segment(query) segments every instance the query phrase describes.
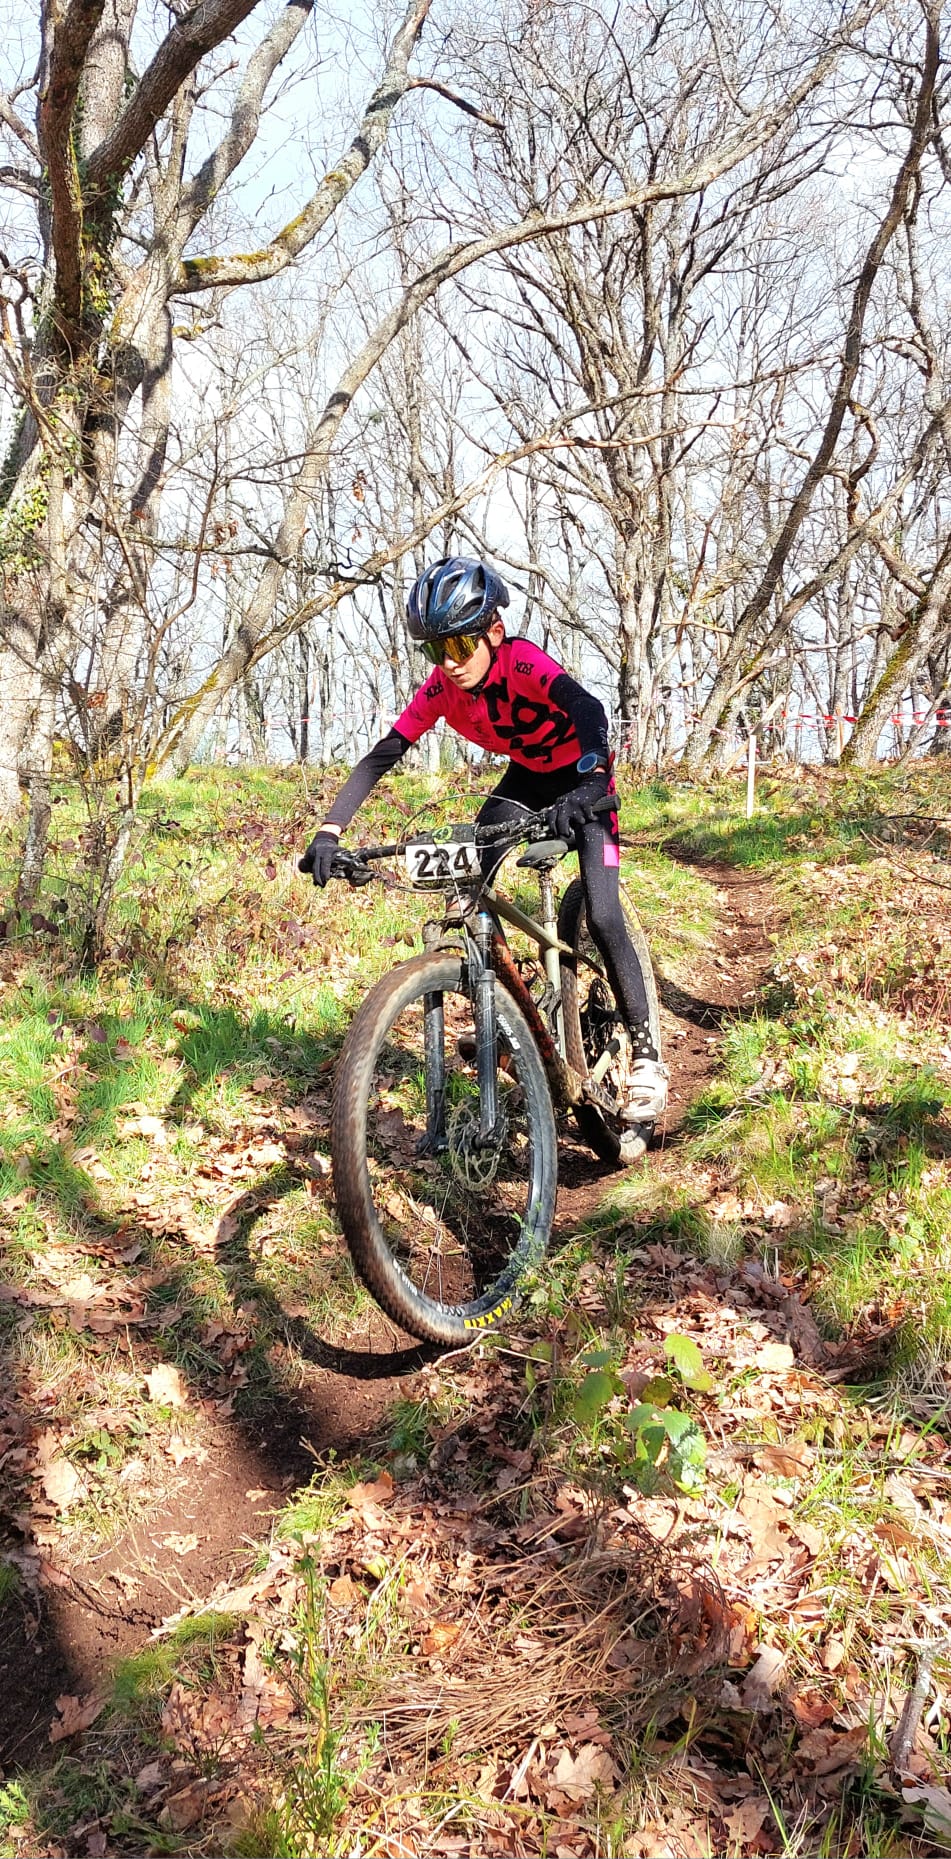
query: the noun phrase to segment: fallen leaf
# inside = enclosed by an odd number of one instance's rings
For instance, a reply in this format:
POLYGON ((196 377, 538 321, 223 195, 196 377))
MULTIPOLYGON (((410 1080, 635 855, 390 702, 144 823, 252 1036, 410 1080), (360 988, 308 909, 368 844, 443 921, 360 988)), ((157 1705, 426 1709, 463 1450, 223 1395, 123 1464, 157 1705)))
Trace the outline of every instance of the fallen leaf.
POLYGON ((362 1591, 349 1575, 344 1575, 337 1578, 330 1583, 327 1590, 327 1598, 333 1608, 342 1610, 354 1605, 362 1596, 362 1591))
POLYGON ((781 1683, 784 1673, 785 1662, 784 1655, 775 1648, 765 1646, 741 1686, 741 1699, 745 1708, 755 1711, 771 1709, 773 1695, 781 1683))
POLYGON ((346 1494, 347 1503, 354 1509, 362 1510, 368 1506, 377 1506, 388 1503, 393 1497, 395 1488, 393 1477, 385 1470, 376 1481, 355 1484, 346 1494))
POLYGON ((785 1557, 788 1546, 786 1539, 780 1533, 778 1524, 786 1519, 766 1486, 747 1486, 737 1508, 746 1522, 751 1534, 755 1562, 767 1563, 778 1558, 785 1557))
POLYGON ((58 1511, 65 1512, 80 1499, 84 1492, 84 1481, 69 1460, 61 1456, 50 1460, 43 1471, 41 1482, 46 1496, 58 1511))
POLYGON ((820 1728, 810 1731, 799 1744, 797 1755, 802 1761, 811 1764, 812 1772, 818 1777, 829 1775, 850 1764, 866 1744, 869 1732, 867 1723, 842 1733, 820 1728))
POLYGON ((755 1463, 758 1468, 780 1477, 793 1478, 802 1477, 814 1461, 814 1451, 802 1442, 792 1440, 781 1444, 766 1447, 755 1454, 755 1463))
POLYGON ((164 1546, 170 1549, 177 1555, 184 1555, 191 1554, 199 1545, 199 1536, 192 1534, 179 1534, 173 1533, 162 1540, 164 1546))
POLYGON ((176 1832, 183 1832, 195 1825, 203 1817, 208 1801, 208 1797, 212 1784, 206 1780, 200 1780, 192 1783, 169 1798, 160 1817, 161 1824, 176 1832))
POLYGON ((730 1842, 744 1849, 760 1834, 770 1815, 770 1803, 765 1797, 755 1797, 742 1802, 725 1817, 725 1824, 730 1842))
POLYGON ((806 1731, 831 1723, 836 1713, 835 1706, 817 1687, 805 1687, 800 1691, 787 1695, 787 1700, 800 1727, 806 1731))
POLYGON ((826 1539, 822 1530, 813 1525, 796 1519, 790 1523, 791 1532, 808 1550, 812 1557, 818 1556, 826 1545, 826 1539))
POLYGON ((54 1744, 90 1727, 105 1707, 107 1699, 105 1694, 94 1692, 83 1698, 73 1695, 64 1695, 56 1698, 56 1708, 60 1716, 52 1722, 49 1734, 49 1742, 54 1744))
POLYGON ((136 1791, 143 1794, 153 1792, 164 1784, 166 1777, 166 1771, 162 1761, 154 1760, 143 1767, 137 1774, 135 1778, 136 1791))
POLYGON ((175 1465, 179 1466, 189 1459, 193 1459, 202 1464, 207 1458, 207 1449, 195 1443, 186 1441, 180 1435, 171 1437, 165 1444, 164 1450, 175 1465))
POLYGON ((583 1799, 593 1794, 595 1786, 599 1782, 608 1787, 614 1782, 617 1772, 614 1762, 606 1750, 594 1743, 589 1742, 581 1746, 576 1756, 572 1756, 567 1748, 563 1750, 551 1778, 554 1785, 570 1798, 583 1799))
POLYGON ((154 1143, 156 1147, 164 1148, 168 1147, 169 1133, 163 1120, 159 1117, 149 1114, 144 1114, 137 1117, 126 1119, 118 1128, 118 1134, 122 1137, 131 1137, 140 1136, 154 1143))
POLYGON ((943 1787, 922 1783, 902 1785, 902 1795, 905 1803, 922 1808, 927 1828, 944 1841, 951 1839, 951 1793, 943 1787))
POLYGON ((177 1407, 187 1405, 187 1397, 180 1372, 175 1365, 160 1363, 147 1373, 144 1379, 150 1400, 159 1404, 177 1407))
POLYGON ((755 1356, 753 1366, 761 1372, 777 1372, 793 1366, 795 1361, 794 1351, 789 1344, 772 1342, 764 1344, 755 1356))
POLYGON ((433 1621, 421 1641, 421 1650, 426 1657, 440 1654, 452 1646, 462 1633, 463 1627, 460 1623, 437 1621, 433 1621))
POLYGON ((402 1591, 402 1599, 412 1612, 423 1613, 427 1611, 430 1604, 430 1598, 429 1587, 425 1580, 419 1576, 414 1576, 405 1582, 402 1591))
POLYGON ((257 1724, 263 1727, 286 1724, 294 1713, 294 1699, 288 1687, 265 1667, 261 1659, 256 1638, 249 1628, 250 1637, 244 1654, 244 1682, 238 1713, 238 1725, 247 1732, 257 1724))

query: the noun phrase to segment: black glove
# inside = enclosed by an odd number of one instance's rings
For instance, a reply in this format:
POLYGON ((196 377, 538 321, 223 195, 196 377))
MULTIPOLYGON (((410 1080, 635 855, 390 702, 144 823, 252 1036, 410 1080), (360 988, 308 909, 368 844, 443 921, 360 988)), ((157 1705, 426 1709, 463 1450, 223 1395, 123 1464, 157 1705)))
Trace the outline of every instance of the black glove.
POLYGON ((553 813, 553 827, 555 837, 566 840, 571 846, 578 830, 593 819, 591 809, 595 803, 606 795, 608 788, 608 776, 606 771, 598 770, 588 776, 576 787, 571 790, 556 803, 553 813))
POLYGON ((339 847, 338 837, 332 833, 322 830, 317 833, 298 863, 298 868, 301 872, 311 874, 315 886, 325 887, 331 875, 332 864, 339 847))

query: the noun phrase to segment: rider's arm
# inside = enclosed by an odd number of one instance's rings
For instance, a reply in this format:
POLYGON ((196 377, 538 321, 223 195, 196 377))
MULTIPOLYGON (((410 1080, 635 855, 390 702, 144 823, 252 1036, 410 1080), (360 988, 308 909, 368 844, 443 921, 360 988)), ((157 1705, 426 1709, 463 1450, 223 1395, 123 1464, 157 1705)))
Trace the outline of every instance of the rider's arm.
POLYGON ((607 770, 609 763, 608 721, 605 711, 599 700, 566 672, 561 671, 552 679, 549 689, 550 700, 569 716, 578 739, 581 757, 596 752, 607 770))
POLYGON ((380 779, 399 762, 410 746, 409 740, 393 727, 356 765, 335 798, 320 829, 334 832, 338 837, 380 779))

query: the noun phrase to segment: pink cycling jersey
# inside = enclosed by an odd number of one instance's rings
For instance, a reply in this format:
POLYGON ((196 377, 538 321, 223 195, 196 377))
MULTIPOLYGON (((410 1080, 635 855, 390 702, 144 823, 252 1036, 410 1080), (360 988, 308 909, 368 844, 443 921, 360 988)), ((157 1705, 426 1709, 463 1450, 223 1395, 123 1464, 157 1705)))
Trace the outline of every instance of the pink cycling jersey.
POLYGON ((550 694, 554 681, 565 676, 563 668, 538 646, 521 637, 505 639, 495 651, 491 668, 478 693, 468 693, 455 686, 440 667, 436 667, 392 727, 408 743, 414 743, 442 717, 467 740, 491 752, 505 756, 533 771, 556 771, 576 762, 581 752, 576 726, 550 694))

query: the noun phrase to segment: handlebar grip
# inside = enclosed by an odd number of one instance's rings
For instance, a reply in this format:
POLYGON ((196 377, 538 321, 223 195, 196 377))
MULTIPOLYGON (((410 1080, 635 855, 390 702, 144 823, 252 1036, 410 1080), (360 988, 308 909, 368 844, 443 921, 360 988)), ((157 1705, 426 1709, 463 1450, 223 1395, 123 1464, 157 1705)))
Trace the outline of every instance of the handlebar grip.
POLYGON ((617 812, 619 803, 617 793, 604 795, 592 804, 589 810, 592 815, 597 815, 610 812, 617 812))

